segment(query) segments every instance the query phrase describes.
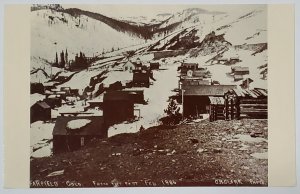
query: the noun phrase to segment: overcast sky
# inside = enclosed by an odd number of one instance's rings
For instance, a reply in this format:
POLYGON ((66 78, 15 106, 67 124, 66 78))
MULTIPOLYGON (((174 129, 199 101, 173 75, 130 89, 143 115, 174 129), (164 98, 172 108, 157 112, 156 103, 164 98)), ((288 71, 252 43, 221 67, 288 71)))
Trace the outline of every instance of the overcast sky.
POLYGON ((211 11, 220 11, 229 13, 234 12, 241 12, 245 13, 245 11, 250 11, 256 9, 261 9, 266 5, 218 5, 201 5, 197 4, 193 5, 173 5, 175 4, 167 5, 127 5, 94 5, 96 4, 88 5, 89 4, 81 5, 80 4, 74 5, 68 5, 61 5, 65 8, 79 8, 85 10, 99 13, 108 16, 117 18, 120 17, 142 16, 153 17, 160 13, 175 13, 183 10, 189 8, 200 8, 205 9, 211 11))

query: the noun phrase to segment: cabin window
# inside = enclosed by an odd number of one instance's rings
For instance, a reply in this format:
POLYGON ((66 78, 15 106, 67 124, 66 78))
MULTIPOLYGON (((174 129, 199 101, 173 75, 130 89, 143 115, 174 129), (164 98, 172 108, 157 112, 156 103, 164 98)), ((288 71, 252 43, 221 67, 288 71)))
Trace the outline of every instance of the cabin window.
POLYGON ((127 69, 129 68, 125 67, 125 71, 129 70, 127 69))
POLYGON ((80 145, 83 146, 84 146, 84 137, 81 137, 80 142, 81 142, 80 145))

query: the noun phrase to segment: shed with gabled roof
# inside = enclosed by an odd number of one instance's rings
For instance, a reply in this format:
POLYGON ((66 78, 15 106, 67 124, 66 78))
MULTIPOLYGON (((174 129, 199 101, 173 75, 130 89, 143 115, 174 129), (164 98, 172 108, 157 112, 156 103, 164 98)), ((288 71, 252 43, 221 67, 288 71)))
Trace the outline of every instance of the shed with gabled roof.
POLYGON ((97 116, 66 116, 68 117, 62 116, 58 116, 52 133, 53 137, 53 153, 55 154, 68 151, 72 151, 77 150, 89 143, 91 139, 96 138, 107 138, 107 127, 105 127, 104 121, 103 117, 97 116), (69 124, 73 121, 72 125, 69 124))
POLYGON ((31 123, 35 122, 40 120, 45 122, 51 120, 51 108, 46 102, 42 101, 38 101, 38 102, 31 106, 30 111, 30 119, 31 123))

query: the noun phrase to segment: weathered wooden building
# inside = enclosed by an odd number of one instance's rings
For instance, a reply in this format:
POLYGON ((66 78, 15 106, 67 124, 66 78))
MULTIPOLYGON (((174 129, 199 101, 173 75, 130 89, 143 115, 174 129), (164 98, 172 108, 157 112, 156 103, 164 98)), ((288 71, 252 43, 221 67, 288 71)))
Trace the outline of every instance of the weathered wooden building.
POLYGON ((130 98, 133 102, 135 104, 145 104, 144 94, 144 90, 140 90, 134 89, 135 90, 128 89, 124 89, 121 91, 128 93, 128 94, 130 98))
POLYGON ((233 75, 234 79, 234 81, 238 81, 243 80, 243 75, 233 75))
POLYGON ((158 70, 160 66, 161 65, 157 62, 151 62, 150 65, 150 70, 158 70))
POLYGON ((235 75, 245 75, 249 74, 249 67, 233 66, 235 67, 231 67, 232 73, 235 75))
POLYGON ((103 103, 103 115, 105 122, 106 125, 108 126, 128 120, 133 119, 134 117, 134 105, 133 101, 128 93, 123 91, 109 91, 111 92, 107 92, 104 94, 103 103))
POLYGON ((182 89, 183 93, 181 91, 181 95, 183 95, 183 113, 184 117, 194 117, 199 115, 200 114, 209 113, 210 108, 209 106, 211 102, 209 98, 212 97, 224 97, 224 94, 230 90, 236 88, 236 86, 234 85, 182 85, 182 89))
POLYGON ((228 91, 225 95, 225 113, 226 117, 225 118, 226 120, 230 120, 244 118, 249 118, 266 119, 268 116, 268 94, 266 89, 256 88, 249 90, 251 89, 236 89, 236 88, 228 91))
POLYGON ((77 150, 89 143, 93 138, 107 138, 107 127, 105 127, 103 117, 97 116, 66 116, 68 117, 62 116, 58 116, 52 133, 53 137, 53 153, 56 154, 64 152, 77 150))
POLYGON ((133 75, 132 86, 135 87, 147 87, 147 89, 150 85, 150 73, 148 72, 134 72, 133 75))
POLYGON ((190 70, 194 70, 192 71, 199 69, 198 67, 198 63, 182 63, 181 66, 179 66, 177 70, 180 71, 181 75, 187 75, 187 71, 190 70))
POLYGON ((181 85, 210 85, 210 81, 209 80, 197 79, 184 79, 180 81, 181 85))
POLYGON ((249 78, 245 78, 247 79, 243 80, 242 84, 239 85, 244 89, 250 88, 249 87, 250 85, 253 81, 253 79, 249 78))
POLYGON ((39 101, 37 102, 31 106, 30 111, 30 122, 32 123, 36 121, 47 121, 51 120, 51 108, 46 102, 42 101, 39 101))
POLYGON ((224 97, 209 97, 210 102, 209 109, 209 120, 211 121, 220 120, 224 120, 225 118, 225 102, 224 97))
POLYGON ((44 94, 45 90, 45 88, 43 84, 41 83, 31 83, 30 86, 30 92, 31 94, 35 93, 44 94))
POLYGON ((57 94, 49 94, 51 95, 46 95, 46 98, 43 100, 52 108, 58 107, 62 106, 62 99, 61 95, 57 94))
POLYGON ((128 71, 132 72, 135 68, 135 63, 131 61, 127 61, 123 66, 122 69, 123 67, 123 71, 128 71))

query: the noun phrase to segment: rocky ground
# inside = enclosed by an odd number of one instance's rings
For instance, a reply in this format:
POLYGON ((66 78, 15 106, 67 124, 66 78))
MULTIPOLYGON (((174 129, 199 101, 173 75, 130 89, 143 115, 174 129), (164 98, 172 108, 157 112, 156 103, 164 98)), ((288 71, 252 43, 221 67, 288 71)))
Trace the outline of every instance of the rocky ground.
POLYGON ((155 127, 133 134, 120 134, 104 140, 94 140, 84 149, 74 152, 62 154, 50 157, 31 159, 31 187, 106 187, 119 186, 123 187, 130 186, 245 186, 268 186, 268 164, 267 155, 268 145, 267 141, 268 135, 267 120, 244 120, 237 121, 220 121, 210 122, 206 120, 198 122, 187 122, 172 128, 161 126, 155 127))

